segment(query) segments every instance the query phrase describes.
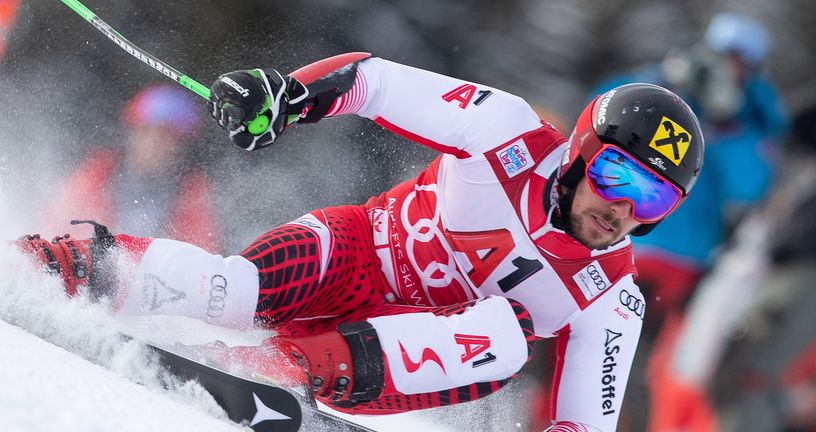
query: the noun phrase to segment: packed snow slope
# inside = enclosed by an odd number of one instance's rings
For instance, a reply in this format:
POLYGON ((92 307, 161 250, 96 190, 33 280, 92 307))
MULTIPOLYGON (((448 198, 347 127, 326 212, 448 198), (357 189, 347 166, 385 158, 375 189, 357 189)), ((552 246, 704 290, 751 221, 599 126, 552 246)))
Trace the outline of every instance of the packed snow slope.
POLYGON ((241 428, 218 417, 218 411, 212 406, 212 416, 181 400, 127 380, 117 373, 87 361, 71 353, 7 323, 0 321, 0 337, 4 348, 0 360, 0 428, 7 432, 62 431, 117 431, 121 432, 154 430, 193 431, 237 431, 241 428))

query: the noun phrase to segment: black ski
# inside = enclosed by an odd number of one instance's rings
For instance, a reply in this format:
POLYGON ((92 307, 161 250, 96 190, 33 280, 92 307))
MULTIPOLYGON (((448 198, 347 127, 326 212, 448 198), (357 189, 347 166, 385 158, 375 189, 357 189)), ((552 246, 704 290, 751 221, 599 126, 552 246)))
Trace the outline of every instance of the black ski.
POLYGON ((314 425, 317 430, 328 430, 340 432, 376 432, 369 429, 328 413, 318 410, 313 399, 309 396, 297 395, 291 391, 272 384, 239 377, 148 343, 141 342, 150 351, 157 355, 161 365, 174 376, 184 380, 194 380, 207 390, 233 421, 250 426, 255 432, 299 432, 302 425, 314 425))
POLYGON ((174 376, 183 380, 194 380, 210 393, 218 404, 224 409, 231 420, 248 425, 256 432, 299 432, 302 422, 301 404, 293 393, 275 386, 238 377, 144 342, 146 349, 157 355, 162 366, 174 376))

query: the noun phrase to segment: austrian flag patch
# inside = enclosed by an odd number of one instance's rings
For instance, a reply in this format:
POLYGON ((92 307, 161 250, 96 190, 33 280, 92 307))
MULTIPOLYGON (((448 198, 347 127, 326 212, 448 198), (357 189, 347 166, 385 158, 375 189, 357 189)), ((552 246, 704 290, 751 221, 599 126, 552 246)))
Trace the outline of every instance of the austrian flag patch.
POLYGON ((511 178, 520 173, 526 170, 532 166, 532 158, 523 140, 517 142, 504 149, 499 150, 496 154, 504 169, 507 175, 511 178))

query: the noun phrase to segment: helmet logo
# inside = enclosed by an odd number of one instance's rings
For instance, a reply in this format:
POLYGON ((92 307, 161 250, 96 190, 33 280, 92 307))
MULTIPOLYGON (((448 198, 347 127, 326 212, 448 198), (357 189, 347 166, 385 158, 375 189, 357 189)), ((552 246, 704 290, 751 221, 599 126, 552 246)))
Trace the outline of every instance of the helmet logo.
POLYGON ((657 167, 663 171, 666 171, 667 169, 662 158, 658 157, 649 157, 648 159, 651 164, 657 167))
POLYGON ((604 95, 600 103, 599 108, 597 112, 596 119, 596 125, 600 126, 606 122, 606 118, 607 108, 613 96, 617 93, 617 89, 612 89, 604 95))
POLYGON ((657 130, 652 139, 649 146, 667 158, 678 167, 681 163, 687 151, 692 139, 691 134, 686 131, 682 126, 665 116, 663 116, 657 130))

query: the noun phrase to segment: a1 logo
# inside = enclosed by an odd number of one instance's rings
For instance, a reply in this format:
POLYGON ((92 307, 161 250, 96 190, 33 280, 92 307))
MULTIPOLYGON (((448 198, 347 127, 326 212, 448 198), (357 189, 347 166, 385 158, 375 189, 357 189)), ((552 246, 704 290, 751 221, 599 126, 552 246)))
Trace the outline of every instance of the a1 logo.
MULTIPOLYGON (((491 344, 489 337, 478 335, 458 334, 458 333, 454 335, 456 343, 460 345, 464 348, 464 353, 460 355, 462 364, 464 364, 472 359, 488 350, 490 348, 491 344)), ((495 361, 497 357, 489 352, 486 352, 483 358, 480 359, 473 362, 472 367, 475 368, 495 361)))
POLYGON ((493 92, 489 90, 478 90, 474 84, 464 84, 442 95, 443 100, 447 102, 452 102, 456 101, 461 109, 466 109, 475 95, 480 95, 473 101, 473 105, 478 106, 488 98, 493 92))

